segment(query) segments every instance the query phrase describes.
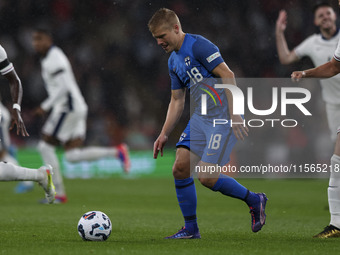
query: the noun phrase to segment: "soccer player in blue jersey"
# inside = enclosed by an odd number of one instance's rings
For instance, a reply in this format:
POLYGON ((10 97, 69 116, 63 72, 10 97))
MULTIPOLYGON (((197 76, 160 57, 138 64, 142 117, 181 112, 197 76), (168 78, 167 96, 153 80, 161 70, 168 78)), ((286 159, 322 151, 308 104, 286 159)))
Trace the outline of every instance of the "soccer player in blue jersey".
MULTIPOLYGON (((191 174, 194 167, 198 166, 202 169, 209 167, 223 166, 228 162, 231 151, 237 139, 244 139, 248 134, 248 128, 244 126, 242 116, 233 114, 232 107, 232 95, 229 90, 219 89, 215 90, 221 100, 222 107, 216 108, 207 105, 207 114, 201 114, 201 97, 204 88, 213 89, 211 85, 207 85, 205 82, 209 83, 209 79, 218 78, 222 79, 225 84, 231 84, 236 86, 234 75, 222 58, 218 48, 204 37, 183 32, 177 15, 171 10, 162 7, 153 15, 148 24, 149 29, 153 36, 166 53, 171 53, 168 64, 171 81, 171 98, 165 122, 161 132, 154 144, 154 158, 157 158, 159 151, 163 157, 163 149, 171 133, 178 121, 184 109, 186 90, 197 105, 192 116, 177 145, 176 157, 173 167, 173 173, 178 201, 185 221, 185 226, 173 235, 166 237, 168 239, 196 239, 201 237, 197 223, 196 211, 197 203, 195 184, 191 174), (212 127, 212 116, 230 120, 235 124, 212 127)), ((214 191, 218 191, 225 195, 240 199, 246 202, 250 209, 252 228, 253 233, 259 231, 265 223, 265 209, 267 198, 264 193, 254 193, 245 188, 234 179, 224 174, 211 175, 201 171, 198 176, 200 183, 214 191)))

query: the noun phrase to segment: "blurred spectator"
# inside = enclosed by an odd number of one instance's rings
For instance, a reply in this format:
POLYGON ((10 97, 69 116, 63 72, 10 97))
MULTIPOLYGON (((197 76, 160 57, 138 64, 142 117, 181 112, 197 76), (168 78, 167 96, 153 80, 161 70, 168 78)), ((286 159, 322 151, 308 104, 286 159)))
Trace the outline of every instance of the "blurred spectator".
MULTIPOLYGON (((277 57, 274 34, 275 22, 280 9, 286 9, 289 17, 287 40, 291 45, 298 45, 302 39, 315 32, 311 9, 315 2, 311 0, 278 1, 268 0, 251 0, 233 1, 213 0, 209 1, 177 0, 172 1, 158 0, 143 1, 133 0, 97 0, 30 0, 20 1, 2 0, 0 4, 0 42, 4 45, 22 80, 24 88, 23 106, 25 119, 32 140, 37 138, 41 125, 40 120, 31 119, 30 110, 39 104, 45 96, 37 58, 33 55, 30 43, 30 28, 43 23, 51 26, 56 43, 62 48, 69 57, 81 90, 89 106, 88 143, 120 143, 122 139, 130 141, 132 149, 150 149, 157 134, 164 120, 169 100, 170 81, 166 63, 167 55, 157 46, 147 28, 147 23, 152 14, 160 7, 174 9, 180 17, 184 31, 202 34, 215 43, 237 77, 289 77, 291 71, 311 66, 309 61, 285 67, 280 64, 277 57)), ((323 108, 318 103, 321 99, 319 88, 311 86, 313 115, 306 122, 314 124, 298 130, 287 132, 276 131, 274 135, 281 135, 280 139, 267 139, 271 128, 264 128, 255 131, 256 137, 250 132, 248 140, 240 145, 248 148, 249 154, 256 153, 251 148, 261 146, 263 153, 277 142, 276 149, 284 145, 301 151, 307 146, 311 155, 316 155, 317 147, 313 143, 315 132, 328 132, 323 123, 323 108), (292 142, 303 133, 304 136, 298 145, 292 142)), ((189 116, 185 115, 182 122, 170 138, 168 147, 174 146, 189 116)), ((248 158, 262 157, 259 155, 248 158)), ((266 160, 264 154, 261 159, 266 160)))

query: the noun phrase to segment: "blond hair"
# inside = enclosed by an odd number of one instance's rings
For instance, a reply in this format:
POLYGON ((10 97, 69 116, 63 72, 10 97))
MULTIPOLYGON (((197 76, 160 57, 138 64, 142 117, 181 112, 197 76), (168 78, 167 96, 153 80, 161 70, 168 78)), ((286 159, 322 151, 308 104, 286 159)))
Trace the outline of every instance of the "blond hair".
POLYGON ((151 32, 155 29, 161 26, 165 26, 169 28, 176 24, 181 28, 181 25, 178 17, 175 12, 169 9, 165 8, 162 8, 155 12, 155 13, 151 18, 148 23, 148 27, 151 32))

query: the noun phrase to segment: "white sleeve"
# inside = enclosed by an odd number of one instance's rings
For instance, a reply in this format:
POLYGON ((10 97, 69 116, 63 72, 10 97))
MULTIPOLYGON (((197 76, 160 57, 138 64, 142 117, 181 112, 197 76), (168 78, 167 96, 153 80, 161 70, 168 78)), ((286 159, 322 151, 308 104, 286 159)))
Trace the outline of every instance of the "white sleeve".
POLYGON ((312 41, 312 36, 310 36, 307 38, 294 49, 295 53, 300 59, 305 56, 309 56, 310 54, 311 48, 312 50, 312 45, 310 44, 314 43, 312 41))
POLYGON ((0 71, 1 75, 4 75, 14 70, 13 64, 8 61, 6 52, 4 48, 0 45, 0 71))
MULTIPOLYGON (((339 41, 338 44, 334 54, 334 59, 340 62, 340 43, 339 41)), ((340 39, 338 40, 340 41, 340 39)))

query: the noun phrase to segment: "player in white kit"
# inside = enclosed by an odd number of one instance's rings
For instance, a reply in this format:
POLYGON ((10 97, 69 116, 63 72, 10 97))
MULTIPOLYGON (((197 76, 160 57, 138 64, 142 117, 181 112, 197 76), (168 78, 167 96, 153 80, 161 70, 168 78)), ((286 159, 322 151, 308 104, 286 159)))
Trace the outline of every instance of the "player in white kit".
MULTIPOLYGON (((340 37, 340 33, 336 26, 336 15, 334 9, 326 2, 318 3, 314 8, 314 24, 320 29, 320 33, 311 35, 291 51, 288 49, 286 40, 284 34, 287 22, 287 13, 283 9, 280 13, 276 23, 276 41, 279 58, 282 64, 290 64, 306 56, 310 58, 315 66, 321 65, 331 60, 338 43, 340 37)), ((322 90, 322 97, 326 104, 326 110, 329 128, 332 140, 335 141, 336 137, 335 132, 340 124, 340 75, 337 75, 329 79, 321 80, 320 82, 322 90)))
MULTIPOLYGON (((330 177, 328 191, 328 199, 329 207, 331 218, 330 223, 323 231, 313 237, 319 238, 323 238, 340 237, 340 133, 340 125, 339 123, 337 129, 332 130, 334 134, 337 134, 335 148, 333 156, 331 158, 330 177)), ((332 58, 327 62, 315 68, 310 69, 302 71, 296 71, 292 73, 291 77, 294 81, 298 81, 302 78, 328 78, 333 77, 333 79, 339 75, 340 71, 340 48, 339 41, 335 51, 332 58)), ((338 104, 334 104, 334 111, 327 114, 333 114, 329 118, 335 118, 339 119, 340 109, 338 104)), ((333 91, 336 93, 335 97, 340 102, 339 91, 333 91)), ((337 80, 339 86, 340 84, 340 80, 337 80)), ((338 0, 339 4, 340 6, 340 0, 338 0)))
POLYGON ((51 34, 48 30, 42 29, 36 29, 33 33, 32 43, 35 50, 41 57, 41 63, 42 75, 48 95, 48 97, 36 110, 36 114, 43 115, 50 111, 48 118, 42 129, 42 139, 39 143, 38 148, 45 163, 51 164, 55 172, 54 182, 56 187, 56 202, 65 203, 67 199, 60 171, 60 165, 55 150, 56 146, 62 145, 65 151, 65 157, 70 162, 90 161, 100 159, 104 157, 115 157, 121 160, 125 172, 129 172, 130 168, 130 163, 128 149, 125 144, 121 144, 115 147, 92 147, 82 148, 86 133, 87 106, 76 81, 69 60, 60 48, 54 45, 51 34))
MULTIPOLYGON (((43 166, 38 169, 32 169, 21 167, 9 162, 1 161, 0 164, 0 181, 34 181, 39 183, 45 191, 45 195, 48 203, 53 203, 55 196, 55 191, 51 176, 52 174, 52 168, 49 166, 43 166)), ((17 135, 28 136, 24 123, 21 116, 21 111, 22 89, 21 82, 14 69, 13 64, 9 62, 7 55, 3 47, 0 45, 0 73, 9 81, 12 99, 14 103, 12 115, 13 119, 12 121, 11 130, 15 125, 17 128, 17 135)), ((3 109, 5 121, 10 118, 8 111, 3 109)), ((8 155, 2 152, 2 158, 11 160, 8 155)), ((0 124, 4 129, 8 129, 8 125, 0 124)), ((1 141, 2 146, 6 146, 6 141, 1 141)), ((8 139, 8 133, 4 136, 2 138, 8 139)), ((1 117, 2 117, 0 112, 0 121, 3 121, 1 117)), ((5 147, 0 147, 4 151, 5 147)), ((5 134, 7 130, 3 130, 5 134)))

